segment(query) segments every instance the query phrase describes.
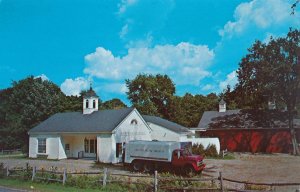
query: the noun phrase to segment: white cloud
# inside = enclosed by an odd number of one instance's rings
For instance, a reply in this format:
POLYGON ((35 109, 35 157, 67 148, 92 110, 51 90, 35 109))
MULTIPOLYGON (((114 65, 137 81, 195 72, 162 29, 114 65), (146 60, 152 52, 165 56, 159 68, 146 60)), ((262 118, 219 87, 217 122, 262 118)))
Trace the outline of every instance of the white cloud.
MULTIPOLYGON (((49 78, 44 74, 39 75, 34 77, 36 80, 36 78, 40 78, 44 81, 49 81, 49 78)), ((0 0, 0 2, 1 2, 1 1, 0 0)))
POLYGON ((200 89, 203 91, 210 91, 215 89, 215 86, 211 84, 206 84, 205 86, 200 89))
POLYGON ((151 47, 151 46, 153 42, 153 38, 149 32, 144 39, 139 40, 129 41, 126 45, 126 47, 127 49, 132 48, 140 48, 151 47))
POLYGON ((121 14, 125 12, 126 12, 126 11, 128 8, 129 7, 135 4, 135 2, 136 4, 138 0, 122 0, 120 4, 118 4, 119 12, 117 13, 121 14))
POLYGON ((86 79, 82 77, 78 77, 73 80, 74 79, 67 79, 62 83, 60 87, 62 91, 63 92, 68 96, 74 95, 79 96, 81 91, 88 88, 89 86, 89 81, 86 79))
POLYGON ((125 24, 122 28, 122 29, 119 34, 120 38, 123 39, 126 35, 128 32, 128 24, 125 24))
POLYGON ((125 94, 128 90, 125 83, 110 83, 106 84, 102 86, 99 87, 99 90, 102 91, 109 93, 125 94))
POLYGON ((226 89, 227 85, 230 85, 231 88, 235 88, 234 87, 237 83, 238 82, 237 75, 236 71, 233 71, 227 75, 225 80, 219 83, 219 87, 221 91, 225 89, 226 89))
MULTIPOLYGON (((296 19, 290 15, 291 9, 290 10, 291 5, 289 1, 283 0, 253 0, 253 1, 239 4, 235 10, 234 17, 234 21, 228 21, 225 25, 223 29, 219 30, 219 33, 223 38, 224 36, 231 37, 236 34, 240 34, 248 29, 249 26, 254 25, 259 28, 264 29, 273 26, 277 26, 283 24, 287 22, 292 22, 296 19)), ((300 21, 295 21, 298 23, 300 21)))
POLYGON ((85 56, 86 68, 84 69, 84 73, 94 77, 105 79, 122 80, 129 78, 133 78, 140 73, 150 73, 155 74, 157 73, 169 75, 175 82, 175 84, 192 84, 197 85, 201 79, 211 75, 211 74, 207 69, 210 65, 214 57, 214 52, 205 45, 196 45, 184 42, 177 45, 157 45, 152 48, 145 47, 131 48, 128 49, 128 54, 122 57, 113 55, 112 52, 102 47, 98 47, 95 52, 85 56))

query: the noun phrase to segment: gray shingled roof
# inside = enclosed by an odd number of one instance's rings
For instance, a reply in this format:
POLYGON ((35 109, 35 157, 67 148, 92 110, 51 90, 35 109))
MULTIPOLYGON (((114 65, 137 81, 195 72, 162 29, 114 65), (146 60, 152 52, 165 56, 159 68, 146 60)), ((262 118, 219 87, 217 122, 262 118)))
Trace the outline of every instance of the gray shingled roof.
POLYGON ((222 99, 221 100, 219 103, 219 105, 223 105, 227 103, 222 99))
POLYGON ((90 89, 82 96, 85 98, 94 97, 98 97, 94 90, 93 90, 91 86, 90 89))
POLYGON ((226 112, 210 111, 206 111, 204 112, 200 121, 198 125, 198 128, 209 128, 209 124, 212 123, 212 119, 216 118, 217 117, 223 117, 228 115, 237 114, 241 111, 239 109, 237 110, 227 110, 226 112))
POLYGON ((188 133, 190 132, 189 129, 183 126, 173 122, 167 120, 159 117, 146 115, 142 115, 142 116, 147 123, 152 123, 158 125, 162 127, 164 127, 174 132, 179 133, 188 133))
POLYGON ((123 108, 125 109, 111 110, 106 110, 96 111, 91 114, 85 114, 85 115, 80 112, 76 112, 58 113, 52 116, 35 127, 30 130, 28 134, 35 133, 45 133, 58 132, 62 133, 67 132, 110 132, 114 130, 125 117, 127 117, 130 112, 134 110, 133 108, 123 108))

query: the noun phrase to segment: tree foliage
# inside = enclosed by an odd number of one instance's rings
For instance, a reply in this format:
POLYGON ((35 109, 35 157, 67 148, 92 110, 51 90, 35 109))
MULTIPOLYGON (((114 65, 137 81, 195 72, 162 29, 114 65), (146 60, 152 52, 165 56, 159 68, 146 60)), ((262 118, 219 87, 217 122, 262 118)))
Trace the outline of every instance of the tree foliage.
POLYGON ((64 94, 61 92, 59 87, 49 81, 44 81, 40 78, 35 78, 32 76, 17 82, 15 80, 12 84, 12 88, 9 88, 0 92, 1 101, 0 106, 1 127, 0 131, 1 138, 0 142, 1 148, 23 147, 27 150, 28 142, 28 130, 32 128, 42 121, 49 117, 51 115, 59 111, 64 94))
POLYGON ((205 111, 216 110, 218 105, 218 99, 219 99, 217 95, 212 93, 206 96, 200 95, 194 95, 187 93, 182 97, 176 96, 172 97, 171 103, 169 107, 171 112, 170 113, 170 120, 185 126, 188 127, 197 127, 198 124, 202 116, 202 115, 205 111))
POLYGON ((101 104, 101 109, 119 109, 127 107, 127 105, 126 105, 119 99, 115 99, 117 98, 103 102, 102 106, 101 104))
POLYGON ((298 61, 300 32, 296 30, 289 32, 286 38, 271 39, 268 45, 257 40, 249 50, 249 52, 242 60, 238 72, 238 78, 239 82, 236 91, 241 96, 240 103, 244 106, 251 106, 257 108, 262 108, 266 107, 267 102, 271 100, 276 100, 277 105, 284 103, 289 108, 294 108, 291 106, 295 106, 299 91, 300 80, 299 76, 300 70, 298 61))
POLYGON ((276 101, 277 108, 283 105, 286 106, 288 114, 289 126, 293 137, 292 142, 294 146, 294 153, 299 153, 297 142, 293 128, 293 118, 297 101, 299 99, 300 87, 300 63, 299 59, 300 55, 300 31, 296 30, 290 30, 286 37, 283 37, 275 39, 271 38, 269 43, 263 43, 257 40, 250 49, 248 54, 241 61, 238 71, 238 78, 239 82, 236 89, 237 93, 240 97, 239 103, 244 106, 251 106, 256 109, 262 108, 266 108, 268 101, 272 100, 276 101))
POLYGON ((126 85, 128 88, 127 94, 129 99, 133 105, 135 107, 143 114, 160 116, 168 119, 170 115, 169 112, 168 107, 175 92, 175 86, 171 79, 166 75, 159 75, 153 76, 155 75, 138 74, 133 80, 126 79, 126 85))

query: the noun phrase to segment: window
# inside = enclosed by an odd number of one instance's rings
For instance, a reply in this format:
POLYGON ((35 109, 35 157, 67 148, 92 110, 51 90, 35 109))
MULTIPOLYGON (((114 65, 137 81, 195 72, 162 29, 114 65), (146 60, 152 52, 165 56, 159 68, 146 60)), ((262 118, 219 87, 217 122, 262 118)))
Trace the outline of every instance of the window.
POLYGON ((85 137, 84 144, 84 149, 85 153, 96 153, 97 149, 97 139, 86 139, 85 137))
POLYGON ((70 144, 65 144, 65 150, 70 150, 70 144))
POLYGON ((122 143, 116 143, 116 156, 117 158, 122 156, 122 143))
POLYGON ((95 140, 90 140, 90 153, 95 153, 95 140))
POLYGON ((137 125, 137 120, 135 119, 134 118, 131 122, 132 125, 137 125))
POLYGON ((89 104, 88 106, 89 103, 87 99, 86 102, 86 108, 89 108, 89 104))
POLYGON ((84 149, 85 153, 89 153, 89 141, 90 140, 86 139, 84 141, 84 149))
POLYGON ((46 153, 46 138, 39 138, 38 141, 38 153, 46 153))
POLYGON ((93 100, 93 108, 96 108, 96 102, 97 101, 93 100))

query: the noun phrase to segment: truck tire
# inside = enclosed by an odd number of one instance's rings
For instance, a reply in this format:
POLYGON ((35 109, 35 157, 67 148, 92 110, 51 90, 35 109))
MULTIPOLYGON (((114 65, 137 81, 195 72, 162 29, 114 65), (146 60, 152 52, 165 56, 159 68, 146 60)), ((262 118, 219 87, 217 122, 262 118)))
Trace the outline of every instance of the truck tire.
POLYGON ((144 172, 149 173, 153 173, 154 172, 154 168, 155 166, 153 162, 145 162, 144 167, 144 172))
POLYGON ((143 170, 143 163, 141 161, 137 160, 136 160, 132 162, 132 170, 138 172, 144 171, 143 170))
POLYGON ((194 176, 196 172, 195 171, 192 165, 186 165, 183 169, 183 171, 185 175, 190 177, 194 176))

